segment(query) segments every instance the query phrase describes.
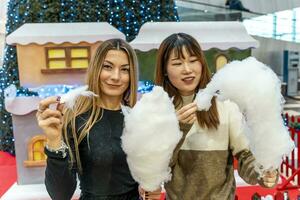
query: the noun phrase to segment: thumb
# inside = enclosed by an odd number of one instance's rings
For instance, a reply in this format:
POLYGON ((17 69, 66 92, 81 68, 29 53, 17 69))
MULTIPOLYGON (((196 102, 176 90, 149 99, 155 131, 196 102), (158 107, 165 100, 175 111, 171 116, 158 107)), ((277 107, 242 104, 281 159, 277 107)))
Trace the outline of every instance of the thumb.
POLYGON ((61 112, 63 111, 64 107, 64 103, 62 104, 58 103, 56 107, 57 110, 61 112))

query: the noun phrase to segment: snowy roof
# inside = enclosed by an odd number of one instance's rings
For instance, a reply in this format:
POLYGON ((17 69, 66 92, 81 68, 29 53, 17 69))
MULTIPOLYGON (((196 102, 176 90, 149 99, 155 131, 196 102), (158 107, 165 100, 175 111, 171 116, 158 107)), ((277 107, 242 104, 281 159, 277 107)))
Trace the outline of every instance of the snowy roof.
POLYGON ((153 49, 158 49, 161 42, 168 36, 174 33, 183 32, 192 35, 200 44, 203 50, 207 50, 213 48, 217 48, 223 50, 231 48, 245 49, 252 48, 257 48, 260 44, 248 34, 245 28, 241 22, 148 22, 142 26, 138 35, 130 44, 132 45, 134 49, 138 49, 143 51, 147 51, 153 49))
POLYGON ((35 96, 25 97, 27 96, 23 96, 21 97, 17 97, 9 101, 5 102, 5 109, 9 112, 15 115, 25 115, 37 110, 39 103, 42 99, 42 98, 35 96))
POLYGON ((11 34, 7 36, 6 41, 9 44, 17 44, 26 45, 32 43, 40 44, 51 43, 60 44, 65 42, 76 43, 83 42, 94 43, 98 41, 103 41, 108 39, 117 38, 125 39, 125 35, 121 32, 106 22, 87 22, 83 23, 31 23, 25 24, 20 27, 11 34))

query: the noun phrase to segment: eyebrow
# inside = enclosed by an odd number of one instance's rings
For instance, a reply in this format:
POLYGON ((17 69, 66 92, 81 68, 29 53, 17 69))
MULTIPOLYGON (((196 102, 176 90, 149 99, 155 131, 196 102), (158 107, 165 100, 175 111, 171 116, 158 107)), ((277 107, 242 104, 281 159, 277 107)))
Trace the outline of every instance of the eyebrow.
MULTIPOLYGON (((104 62, 106 62, 112 65, 115 65, 113 63, 107 60, 104 60, 104 62)), ((120 66, 122 67, 129 66, 129 64, 124 64, 122 65, 120 66)))
MULTIPOLYGON (((190 58, 197 58, 198 60, 198 57, 194 55, 191 55, 190 58)), ((180 60, 180 58, 175 58, 171 59, 171 61, 178 60, 180 60)))

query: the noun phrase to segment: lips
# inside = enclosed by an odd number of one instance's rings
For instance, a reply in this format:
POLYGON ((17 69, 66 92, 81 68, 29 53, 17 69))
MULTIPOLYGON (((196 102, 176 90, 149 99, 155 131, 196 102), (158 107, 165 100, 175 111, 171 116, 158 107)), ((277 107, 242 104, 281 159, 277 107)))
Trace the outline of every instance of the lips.
POLYGON ((108 86, 116 88, 116 87, 120 87, 122 85, 110 84, 107 83, 108 86))
POLYGON ((181 80, 185 81, 189 81, 194 80, 195 77, 186 77, 181 80))
POLYGON ((187 84, 189 84, 193 83, 193 82, 195 78, 196 77, 186 77, 182 79, 183 82, 187 84))

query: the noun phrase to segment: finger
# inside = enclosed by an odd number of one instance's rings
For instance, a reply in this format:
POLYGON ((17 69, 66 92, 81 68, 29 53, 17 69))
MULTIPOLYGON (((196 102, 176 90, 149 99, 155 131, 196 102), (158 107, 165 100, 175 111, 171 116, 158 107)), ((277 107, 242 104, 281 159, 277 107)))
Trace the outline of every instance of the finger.
POLYGON ((179 121, 183 123, 187 123, 191 121, 195 118, 196 118, 196 115, 195 114, 191 114, 191 115, 184 119, 180 120, 179 121))
POLYGON ((56 109, 62 113, 63 109, 64 109, 64 105, 66 104, 62 103, 63 104, 58 103, 56 109))
POLYGON ((36 113, 36 119, 39 120, 41 113, 42 112, 38 111, 36 113))
POLYGON ((145 191, 144 189, 139 186, 138 191, 139 191, 139 195, 142 196, 144 195, 145 191))
POLYGON ((152 193, 146 193, 145 197, 148 198, 154 199, 158 199, 159 198, 161 194, 159 193, 154 193, 150 192, 152 193))
POLYGON ((264 184, 266 187, 271 188, 275 186, 277 184, 273 182, 273 183, 268 182, 264 182, 264 184))
POLYGON ((264 177, 263 180, 265 182, 271 182, 269 183, 274 182, 276 181, 276 177, 268 178, 270 177, 264 177))
POLYGON ((195 102, 188 104, 184 106, 177 111, 177 114, 180 115, 187 111, 188 110, 194 107, 197 109, 197 106, 195 102))
POLYGON ((276 178, 278 176, 275 174, 271 174, 273 175, 264 175, 264 177, 269 178, 276 178))
POLYGON ((190 120, 185 123, 189 124, 193 124, 197 119, 196 115, 195 117, 194 117, 190 120))
POLYGON ((59 126, 63 123, 62 122, 60 119, 53 117, 48 118, 43 120, 39 120, 38 123, 38 125, 41 127, 47 127, 51 125, 54 125, 59 126))
POLYGON ((146 195, 160 195, 161 192, 159 191, 155 191, 151 192, 146 192, 146 195))
POLYGON ((160 197, 161 196, 160 192, 159 194, 150 194, 145 196, 149 198, 154 198, 155 199, 160 197))
POLYGON ((180 118, 185 119, 192 115, 196 113, 197 109, 196 107, 193 107, 191 108, 182 114, 181 113, 180 118))
POLYGON ((42 111, 50 107, 49 106, 49 105, 55 103, 59 103, 59 99, 60 100, 58 97, 54 96, 50 97, 49 97, 40 101, 39 106, 39 110, 42 111))
POLYGON ((272 170, 274 171, 267 171, 263 174, 266 176, 272 177, 277 175, 278 171, 277 173, 277 170, 272 170))
POLYGON ((59 111, 50 109, 46 109, 43 113, 40 114, 40 118, 42 119, 46 119, 50 117, 55 117, 61 119, 62 117, 62 113, 59 111))

